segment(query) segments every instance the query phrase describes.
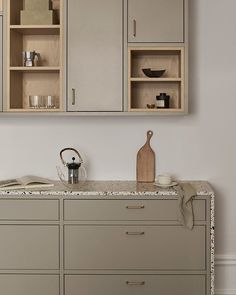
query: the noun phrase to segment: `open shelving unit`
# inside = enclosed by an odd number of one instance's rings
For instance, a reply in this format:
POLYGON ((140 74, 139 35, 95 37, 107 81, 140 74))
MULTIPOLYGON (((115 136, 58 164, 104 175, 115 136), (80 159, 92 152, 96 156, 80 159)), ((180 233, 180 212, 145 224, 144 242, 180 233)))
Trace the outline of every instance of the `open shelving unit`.
POLYGON ((7 99, 7 112, 50 112, 61 111, 64 109, 63 102, 63 86, 64 74, 63 53, 64 41, 63 18, 63 1, 59 0, 59 7, 54 11, 56 21, 51 25, 20 25, 20 11, 23 10, 24 0, 9 0, 7 3, 7 11, 9 12, 7 15, 7 99), (54 96, 56 100, 56 107, 52 109, 31 109, 29 106, 29 95, 54 96), (37 66, 31 67, 24 67, 22 51, 35 51, 41 55, 37 66))
POLYGON ((184 112, 185 75, 184 58, 184 47, 147 47, 143 48, 139 47, 129 47, 128 52, 128 112, 184 112), (162 108, 147 109, 147 104, 156 104, 156 96, 160 95, 160 93, 167 93, 170 97, 170 108, 166 109, 162 108), (150 78, 145 75, 141 69, 150 68, 153 70, 166 70, 163 76, 159 78, 150 78))

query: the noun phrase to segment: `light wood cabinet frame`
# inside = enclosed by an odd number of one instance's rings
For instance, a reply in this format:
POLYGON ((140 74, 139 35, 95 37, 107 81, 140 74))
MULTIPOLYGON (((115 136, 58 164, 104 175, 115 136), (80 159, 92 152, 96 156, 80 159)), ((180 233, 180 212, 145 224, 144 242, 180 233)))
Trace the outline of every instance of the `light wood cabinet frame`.
POLYGON ((64 60, 64 0, 60 0, 60 10, 58 10, 58 24, 48 25, 20 25, 20 11, 23 7, 23 0, 5 0, 7 9, 6 18, 6 77, 6 86, 5 97, 6 101, 4 110, 8 112, 55 112, 64 111, 64 73, 65 69, 64 60), (56 108, 50 109, 41 108, 37 109, 33 109, 29 108, 29 95, 44 95, 42 96, 52 95, 56 97, 56 108), (26 50, 30 51, 34 50, 42 53, 42 58, 40 66, 29 68, 23 66, 22 51, 26 50))

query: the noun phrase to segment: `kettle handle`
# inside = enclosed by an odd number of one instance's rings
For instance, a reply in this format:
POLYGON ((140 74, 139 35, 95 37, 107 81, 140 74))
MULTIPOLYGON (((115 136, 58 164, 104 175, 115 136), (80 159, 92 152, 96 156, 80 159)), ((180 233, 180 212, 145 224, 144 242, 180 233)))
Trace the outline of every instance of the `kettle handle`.
POLYGON ((82 158, 80 154, 76 149, 72 148, 64 148, 64 149, 60 151, 60 157, 62 162, 65 167, 67 164, 63 158, 62 154, 64 154, 62 153, 68 150, 73 151, 78 155, 78 156, 81 161, 82 164, 83 162, 82 158))

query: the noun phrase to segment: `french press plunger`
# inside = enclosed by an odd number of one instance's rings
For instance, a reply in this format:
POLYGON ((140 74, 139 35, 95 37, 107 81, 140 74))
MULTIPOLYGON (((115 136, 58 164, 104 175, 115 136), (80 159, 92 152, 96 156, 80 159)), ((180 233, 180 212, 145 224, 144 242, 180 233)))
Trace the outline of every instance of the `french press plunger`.
POLYGON ((83 162, 82 158, 77 150, 73 148, 63 148, 65 149, 61 150, 60 155, 61 160, 64 166, 68 168, 68 184, 75 184, 79 183, 79 168, 80 170, 81 168, 86 176, 85 168, 82 166, 81 166, 83 162), (72 151, 76 154, 78 158, 78 162, 75 162, 76 158, 74 157, 72 157, 72 162, 67 163, 64 159, 63 157, 63 153, 66 151, 72 151))

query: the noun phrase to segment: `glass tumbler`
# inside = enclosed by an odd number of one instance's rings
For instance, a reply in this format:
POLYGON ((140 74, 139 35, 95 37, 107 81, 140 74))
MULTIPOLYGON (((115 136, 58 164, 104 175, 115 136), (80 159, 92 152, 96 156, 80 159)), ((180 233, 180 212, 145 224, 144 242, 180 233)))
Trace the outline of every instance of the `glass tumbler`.
POLYGON ((30 95, 29 98, 29 107, 32 108, 42 108, 44 105, 43 101, 43 97, 39 95, 30 95))

